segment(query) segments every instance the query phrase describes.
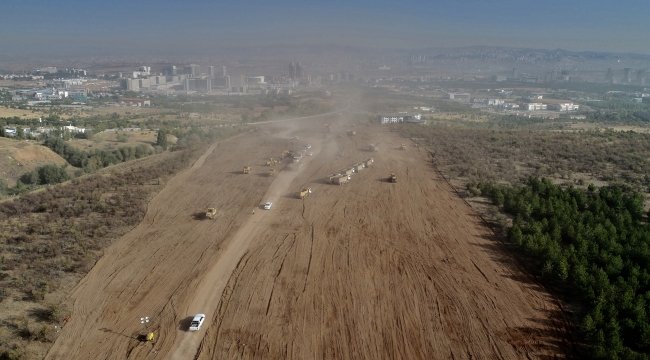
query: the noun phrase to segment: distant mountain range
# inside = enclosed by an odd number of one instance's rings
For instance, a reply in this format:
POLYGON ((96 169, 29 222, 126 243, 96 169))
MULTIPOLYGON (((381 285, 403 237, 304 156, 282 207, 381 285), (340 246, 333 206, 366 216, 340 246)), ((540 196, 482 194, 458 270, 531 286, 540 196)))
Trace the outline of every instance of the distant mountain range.
POLYGON ((0 54, 0 68, 11 68, 21 64, 63 65, 72 62, 81 66, 85 64, 116 63, 186 63, 195 62, 201 64, 245 64, 252 67, 257 64, 281 63, 285 61, 301 61, 314 66, 325 64, 323 70, 343 69, 354 70, 354 67, 384 65, 394 66, 409 65, 436 66, 442 69, 454 67, 458 69, 465 68, 482 68, 486 65, 490 70, 519 68, 523 70, 529 68, 599 70, 610 68, 617 69, 629 68, 638 69, 650 68, 650 55, 646 54, 605 52, 597 51, 575 51, 560 49, 543 49, 488 46, 472 46, 468 47, 407 49, 360 47, 333 45, 303 45, 273 45, 242 47, 207 47, 197 52, 174 52, 171 47, 154 51, 114 52, 103 48, 100 55, 89 50, 83 54, 61 53, 48 56, 0 54))
POLYGON ((412 50, 412 52, 426 54, 438 58, 459 58, 463 57, 481 60, 486 59, 503 59, 517 61, 561 61, 569 59, 575 61, 616 61, 624 59, 642 61, 650 61, 650 55, 630 53, 620 53, 589 51, 575 51, 560 49, 545 49, 523 48, 498 47, 490 46, 473 46, 471 47, 447 48, 427 48, 419 50, 412 50))

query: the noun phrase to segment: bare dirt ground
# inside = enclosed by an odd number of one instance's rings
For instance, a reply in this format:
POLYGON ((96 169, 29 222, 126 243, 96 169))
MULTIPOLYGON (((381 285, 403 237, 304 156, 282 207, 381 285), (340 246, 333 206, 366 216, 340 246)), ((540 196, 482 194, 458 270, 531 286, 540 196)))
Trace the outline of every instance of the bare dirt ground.
POLYGON ((216 143, 188 170, 174 177, 150 203, 143 223, 114 243, 72 293, 73 313, 46 358, 51 359, 369 359, 392 358, 415 359, 487 359, 564 358, 566 332, 556 301, 519 269, 471 209, 431 167, 426 150, 413 147, 397 150, 404 140, 377 125, 356 125, 357 136, 344 135, 351 127, 341 115, 259 126, 261 130, 216 143), (289 147, 292 135, 313 145, 313 157, 306 157, 300 170, 282 170, 277 177, 266 176, 265 157, 276 156, 289 147), (323 180, 329 173, 372 156, 376 165, 353 176, 351 183, 342 186, 330 185, 323 180), (193 333, 186 331, 192 314, 201 312, 208 316, 203 328, 193 333), (216 220, 201 219, 200 212, 212 205, 220 211, 216 220), (306 184, 315 191, 304 200, 295 199, 295 193, 306 184), (154 343, 139 342, 138 336, 152 330, 158 335, 154 343), (263 211, 257 206, 267 200, 273 201, 273 210, 263 211), (384 181, 391 171, 398 175, 398 184, 384 181), (362 151, 370 142, 379 146, 379 152, 362 151), (139 322, 141 316, 152 317, 147 330, 139 322), (245 164, 254 167, 250 175, 239 173, 245 164), (331 132, 326 131, 325 122, 332 124, 331 132))
POLYGON ((0 138, 0 179, 6 181, 8 185, 14 186, 19 177, 26 173, 46 164, 64 165, 67 162, 61 157, 46 147, 41 145, 34 141, 17 140, 5 138, 0 138))

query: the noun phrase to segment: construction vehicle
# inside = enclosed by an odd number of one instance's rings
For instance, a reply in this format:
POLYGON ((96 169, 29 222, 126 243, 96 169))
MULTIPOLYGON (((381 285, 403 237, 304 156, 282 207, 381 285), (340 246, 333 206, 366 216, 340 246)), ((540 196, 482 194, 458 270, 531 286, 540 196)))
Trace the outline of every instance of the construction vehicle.
POLYGON ((406 144, 401 144, 399 149, 402 150, 406 150, 406 144))
POLYGON ((245 174, 249 174, 251 170, 251 167, 249 166, 244 166, 243 169, 242 173, 245 174))
POLYGON ((330 175, 329 181, 333 184, 341 185, 347 183, 351 178, 351 176, 350 175, 342 174, 335 174, 331 176, 330 175))
POLYGON ((351 130, 346 133, 350 136, 354 136, 356 135, 356 131, 352 130, 351 130))
POLYGON ((368 158, 370 159, 367 159, 364 163, 366 167, 370 167, 374 162, 374 159, 372 158, 368 158))
POLYGON ((393 173, 391 173, 388 178, 388 182, 395 183, 397 183, 397 178, 395 174, 393 173))
POLYGON ((312 191, 310 187, 303 187, 299 193, 298 192, 298 197, 299 199, 303 199, 307 196, 312 193, 312 191))
POLYGON ((275 166, 278 162, 277 160, 273 158, 269 158, 266 163, 266 166, 275 166))
POLYGON ((189 331, 199 331, 206 317, 205 314, 196 314, 193 318, 191 322, 189 327, 189 331))
POLYGON ((291 151, 287 150, 284 150, 282 153, 281 158, 283 159, 289 157, 291 155, 291 151))
POLYGON ((271 168, 269 172, 268 171, 268 176, 270 176, 271 177, 276 175, 276 170, 275 168, 271 168))
POLYGON ((206 212, 205 213, 205 217, 209 219, 215 219, 217 214, 217 209, 215 208, 207 208, 206 212))
POLYGON ((372 152, 377 152, 378 150, 377 146, 374 144, 369 144, 367 148, 367 151, 372 152))

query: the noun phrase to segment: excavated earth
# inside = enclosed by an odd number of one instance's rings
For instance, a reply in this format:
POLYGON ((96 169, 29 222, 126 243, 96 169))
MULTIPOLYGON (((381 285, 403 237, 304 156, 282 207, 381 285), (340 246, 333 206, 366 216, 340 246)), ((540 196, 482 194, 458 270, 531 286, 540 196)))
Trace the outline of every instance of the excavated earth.
POLYGON ((404 140, 380 125, 349 124, 342 115, 335 115, 261 125, 254 130, 213 145, 194 165, 173 178, 151 202, 141 224, 114 243, 72 293, 73 312, 46 358, 51 359, 490 359, 564 358, 566 332, 558 302, 526 275, 481 220, 432 167, 427 151, 408 142, 406 150, 398 150, 404 140), (278 157, 284 150, 303 147, 307 143, 313 145, 297 169, 283 169, 275 176, 268 176, 267 157, 278 157), (326 183, 328 174, 373 156, 375 165, 354 175, 350 183, 339 186, 326 183), (186 331, 195 312, 208 315, 199 332, 186 331), (202 218, 207 206, 219 209, 216 220, 202 218), (148 331, 156 332, 156 342, 140 342, 140 337, 148 331), (302 201, 295 194, 305 185, 314 191, 302 201), (385 181, 391 171, 397 175, 398 183, 385 181), (258 206, 265 201, 274 202, 271 211, 258 206), (146 328, 138 320, 145 315, 152 319, 146 328), (365 151, 370 143, 378 145, 378 152, 365 151), (253 168, 249 175, 240 173, 245 164, 253 168), (356 136, 346 134, 354 128, 356 136))

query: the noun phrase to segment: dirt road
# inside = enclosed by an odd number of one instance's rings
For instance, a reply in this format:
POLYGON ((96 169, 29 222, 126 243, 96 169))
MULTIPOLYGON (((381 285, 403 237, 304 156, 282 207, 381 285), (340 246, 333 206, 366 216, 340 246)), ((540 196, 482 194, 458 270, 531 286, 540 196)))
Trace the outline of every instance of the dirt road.
POLYGON ((390 358, 421 359, 513 359, 561 356, 562 331, 557 321, 559 312, 551 298, 515 268, 472 211, 430 167, 425 150, 413 148, 398 150, 401 139, 379 126, 356 125, 357 136, 344 135, 350 128, 342 115, 265 125, 260 129, 217 144, 188 170, 175 177, 151 202, 143 223, 113 244, 75 291, 73 314, 51 350, 48 359, 221 359, 244 358, 293 359, 367 359, 390 358), (298 170, 282 170, 277 177, 267 177, 263 160, 292 146, 287 138, 295 135, 314 146, 298 170), (326 184, 323 179, 330 173, 372 156, 376 165, 353 176, 351 183, 340 186, 326 184), (203 329, 195 333, 186 332, 190 317, 199 311, 208 315, 203 329), (200 219, 197 213, 211 205, 220 210, 216 221, 200 219), (295 192, 307 183, 315 191, 304 200, 295 199, 295 192), (152 330, 158 335, 155 344, 139 342, 137 336, 152 330), (268 199, 274 202, 273 210, 263 211, 257 206, 268 199), (138 321, 140 316, 151 316, 151 325, 145 330, 138 321), (378 144, 379 152, 371 153, 361 150, 369 143, 378 144), (398 175, 398 184, 384 181, 391 171, 398 175), (239 174, 243 165, 253 165, 252 175, 239 174), (322 123, 331 123, 331 133, 322 123))

